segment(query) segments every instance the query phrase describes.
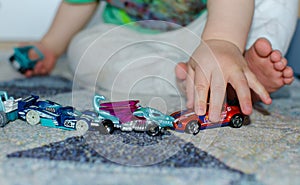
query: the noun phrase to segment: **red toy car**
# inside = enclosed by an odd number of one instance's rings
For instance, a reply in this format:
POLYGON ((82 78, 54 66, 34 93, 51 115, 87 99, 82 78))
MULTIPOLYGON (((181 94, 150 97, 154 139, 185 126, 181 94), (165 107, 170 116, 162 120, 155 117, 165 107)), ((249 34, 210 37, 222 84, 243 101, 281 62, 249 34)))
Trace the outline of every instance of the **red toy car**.
POLYGON ((227 103, 224 107, 224 109, 221 114, 221 118, 220 122, 214 123, 210 122, 208 118, 208 113, 204 115, 196 115, 196 114, 193 110, 189 110, 179 111, 172 113, 171 116, 175 118, 174 123, 174 128, 176 131, 180 131, 195 135, 201 130, 206 128, 210 128, 226 126, 228 125, 232 127, 237 128, 241 127, 243 125, 244 119, 245 116, 242 114, 239 106, 228 106, 227 103))

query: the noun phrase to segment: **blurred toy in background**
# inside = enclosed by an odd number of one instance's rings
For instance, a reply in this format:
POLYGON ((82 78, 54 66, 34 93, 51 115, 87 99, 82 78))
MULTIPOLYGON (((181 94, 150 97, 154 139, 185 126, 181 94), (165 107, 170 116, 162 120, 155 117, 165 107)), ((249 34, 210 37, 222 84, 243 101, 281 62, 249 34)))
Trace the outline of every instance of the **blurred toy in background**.
POLYGON ((172 129, 173 125, 174 118, 159 111, 153 108, 147 107, 138 106, 139 100, 129 100, 113 102, 109 102, 101 103, 101 101, 105 100, 105 97, 100 95, 94 95, 94 109, 98 115, 98 119, 106 120, 106 122, 111 122, 114 128, 120 129, 122 131, 136 131, 145 132, 151 136, 155 136, 163 132, 165 128, 171 127, 172 129))
POLYGON ((9 60, 13 67, 21 73, 23 74, 24 73, 28 70, 32 70, 38 61, 42 60, 44 59, 44 55, 42 53, 37 47, 33 46, 25 46, 23 47, 18 47, 14 48, 14 53, 9 59, 9 60), (30 50, 35 53, 37 57, 35 58, 30 58, 29 55, 30 50))
POLYGON ((190 134, 194 134, 194 135, 198 134, 201 129, 212 128, 218 127, 229 126, 228 125, 234 128, 238 128, 242 126, 244 121, 246 117, 241 112, 240 107, 235 105, 231 106, 227 105, 226 103, 223 110, 221 113, 221 118, 220 122, 218 122, 214 123, 209 121, 208 116, 208 112, 204 115, 196 115, 196 113, 192 110, 188 110, 178 111, 171 114, 171 116, 175 118, 174 123, 174 128, 177 132, 178 131, 184 132, 190 134))
POLYGON ((6 91, 0 91, 0 127, 4 127, 9 121, 13 121, 17 119, 18 117, 18 101, 22 100, 21 99, 21 98, 16 100, 12 97, 8 97, 8 95, 6 91))

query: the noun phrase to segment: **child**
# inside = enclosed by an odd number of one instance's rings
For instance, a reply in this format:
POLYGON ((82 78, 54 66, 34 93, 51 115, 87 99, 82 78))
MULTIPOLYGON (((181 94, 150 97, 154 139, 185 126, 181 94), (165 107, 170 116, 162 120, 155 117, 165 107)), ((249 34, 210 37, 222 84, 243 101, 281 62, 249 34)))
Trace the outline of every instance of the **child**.
POLYGON ((237 95, 243 113, 249 115, 252 111, 251 93, 265 104, 271 104, 270 94, 284 85, 293 83, 293 70, 287 66, 287 61, 283 56, 287 49, 295 27, 297 16, 297 6, 298 0, 285 1, 275 0, 250 0, 246 1, 236 0, 219 1, 215 0, 202 1, 198 0, 190 1, 162 1, 154 0, 134 1, 110 0, 104 10, 104 22, 97 26, 77 34, 91 18, 98 4, 97 0, 65 0, 61 4, 51 27, 47 33, 37 45, 45 55, 45 60, 37 64, 33 71, 27 71, 26 76, 49 74, 54 67, 56 60, 69 46, 68 55, 76 80, 86 84, 96 85, 103 89, 114 91, 158 94, 163 93, 172 94, 177 93, 176 82, 185 89, 188 108, 193 108, 197 114, 204 114, 206 110, 206 105, 209 101, 209 119, 214 122, 219 120, 227 85, 229 83, 237 95), (158 19, 166 22, 155 21, 129 22, 150 19, 158 19), (131 23, 120 28, 113 24, 131 23), (180 28, 178 23, 186 27, 180 28), (180 61, 188 61, 185 63, 177 63, 180 61), (176 79, 173 70, 176 65, 175 71, 176 79), (274 51, 272 47, 279 49, 274 51), (204 10, 206 4, 207 12, 204 10))

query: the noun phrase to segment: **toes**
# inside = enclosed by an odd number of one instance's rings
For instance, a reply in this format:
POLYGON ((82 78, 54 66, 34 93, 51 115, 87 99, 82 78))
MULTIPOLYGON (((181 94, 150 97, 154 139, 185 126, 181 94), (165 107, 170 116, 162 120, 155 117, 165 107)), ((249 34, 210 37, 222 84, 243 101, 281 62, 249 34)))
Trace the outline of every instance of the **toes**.
POLYGON ((294 79, 293 69, 291 67, 287 66, 283 71, 283 80, 284 84, 288 85, 292 83, 294 79))
POLYGON ((280 71, 284 71, 287 66, 287 61, 284 57, 281 61, 274 63, 274 66, 275 70, 280 71))
POLYGON ((179 80, 185 80, 187 76, 187 67, 186 63, 181 62, 177 64, 175 68, 175 72, 176 76, 179 80))
POLYGON ((258 38, 254 44, 254 48, 258 56, 263 57, 267 57, 271 54, 272 50, 272 48, 271 44, 267 39, 263 38, 259 38, 259 40, 258 38))
POLYGON ((283 77, 286 78, 292 78, 294 74, 293 73, 293 69, 291 67, 287 66, 283 71, 283 77))
POLYGON ((280 62, 282 58, 282 55, 280 51, 279 50, 275 50, 271 52, 270 57, 271 61, 275 63, 278 62, 280 62))
POLYGON ((292 78, 285 78, 283 79, 284 83, 284 84, 289 85, 294 81, 294 77, 290 77, 292 78))

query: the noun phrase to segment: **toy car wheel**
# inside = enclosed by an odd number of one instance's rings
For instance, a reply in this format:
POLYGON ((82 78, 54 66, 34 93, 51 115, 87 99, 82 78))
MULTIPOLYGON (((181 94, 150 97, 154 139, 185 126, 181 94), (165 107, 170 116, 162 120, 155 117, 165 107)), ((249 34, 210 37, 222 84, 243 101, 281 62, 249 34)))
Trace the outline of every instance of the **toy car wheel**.
POLYGON ((38 112, 34 110, 30 110, 26 115, 26 119, 27 123, 29 123, 31 125, 35 125, 39 123, 40 121, 40 116, 38 112))
POLYGON ((8 122, 8 120, 5 112, 0 112, 0 127, 4 127, 8 122))
POLYGON ((160 130, 159 131, 159 126, 157 124, 153 123, 149 123, 146 128, 146 133, 151 136, 155 136, 159 134, 160 130))
POLYGON ((244 122, 243 117, 241 114, 234 114, 236 115, 232 116, 231 121, 230 119, 231 127, 236 128, 240 128, 243 124, 243 120, 244 122))
POLYGON ((80 133, 84 133, 88 131, 89 129, 89 125, 87 121, 82 119, 76 122, 76 126, 75 126, 77 131, 82 132, 80 133))
POLYGON ((112 134, 114 130, 114 125, 112 121, 110 120, 104 120, 102 123, 106 130, 108 134, 112 134))
POLYGON ((186 133, 195 135, 199 133, 200 129, 200 124, 197 122, 199 121, 193 120, 189 122, 186 126, 185 131, 186 133))
POLYGON ((14 55, 9 58, 9 59, 12 66, 17 70, 19 70, 21 67, 19 63, 15 60, 15 56, 14 55))

